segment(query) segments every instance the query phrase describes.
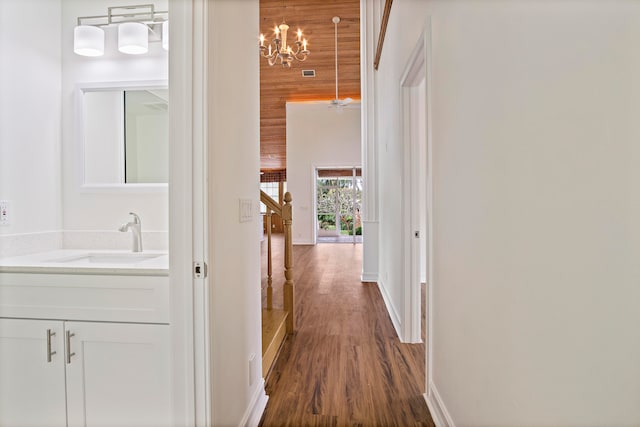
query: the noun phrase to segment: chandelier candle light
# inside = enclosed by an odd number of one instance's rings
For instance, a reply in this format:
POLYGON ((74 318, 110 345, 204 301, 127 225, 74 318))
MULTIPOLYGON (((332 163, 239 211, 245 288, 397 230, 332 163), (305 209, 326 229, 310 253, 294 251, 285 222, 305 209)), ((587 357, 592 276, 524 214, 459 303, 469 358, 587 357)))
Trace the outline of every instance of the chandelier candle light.
POLYGON ((302 30, 298 29, 295 44, 295 51, 291 45, 287 45, 287 33, 290 27, 284 22, 274 28, 275 38, 268 46, 265 46, 265 38, 264 34, 260 34, 260 50, 261 56, 267 59, 269 65, 272 66, 279 62, 284 67, 291 67, 291 62, 295 60, 303 62, 311 52, 307 48, 307 40, 303 38, 302 30))

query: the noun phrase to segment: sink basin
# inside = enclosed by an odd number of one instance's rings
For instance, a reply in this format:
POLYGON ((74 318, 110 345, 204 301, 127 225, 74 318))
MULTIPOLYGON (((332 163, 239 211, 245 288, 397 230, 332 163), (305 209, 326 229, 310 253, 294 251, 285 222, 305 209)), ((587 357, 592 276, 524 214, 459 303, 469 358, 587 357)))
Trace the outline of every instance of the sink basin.
POLYGON ((159 253, 136 253, 132 252, 130 253, 91 253, 50 260, 50 262, 64 263, 83 264, 130 264, 138 263, 163 256, 165 254, 159 253))

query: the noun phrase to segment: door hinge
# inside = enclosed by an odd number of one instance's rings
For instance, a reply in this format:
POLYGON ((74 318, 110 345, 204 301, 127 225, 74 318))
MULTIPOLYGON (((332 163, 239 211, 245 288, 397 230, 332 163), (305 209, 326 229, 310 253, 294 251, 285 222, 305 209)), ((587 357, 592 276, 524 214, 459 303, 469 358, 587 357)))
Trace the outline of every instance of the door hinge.
POLYGON ((193 264, 193 268, 194 278, 198 278, 198 279, 207 277, 207 264, 204 262, 194 262, 193 264))

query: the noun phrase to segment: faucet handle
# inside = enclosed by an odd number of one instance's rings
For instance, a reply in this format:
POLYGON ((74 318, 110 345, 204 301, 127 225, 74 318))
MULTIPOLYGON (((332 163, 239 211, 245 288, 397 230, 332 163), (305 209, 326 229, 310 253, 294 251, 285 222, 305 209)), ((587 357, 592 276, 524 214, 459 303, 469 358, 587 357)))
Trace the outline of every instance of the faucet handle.
POLYGON ((140 218, 136 213, 132 212, 128 213, 134 217, 134 223, 137 224, 141 224, 141 222, 140 218))

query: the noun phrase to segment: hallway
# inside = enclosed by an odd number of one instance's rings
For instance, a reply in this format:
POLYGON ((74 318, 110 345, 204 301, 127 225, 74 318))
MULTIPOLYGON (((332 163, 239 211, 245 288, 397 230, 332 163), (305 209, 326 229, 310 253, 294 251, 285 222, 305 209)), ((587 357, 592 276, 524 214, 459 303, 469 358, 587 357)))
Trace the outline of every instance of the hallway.
MULTIPOLYGON (((359 282, 363 246, 348 244, 325 244, 313 246, 294 246, 294 269, 297 333, 285 341, 280 355, 267 380, 266 388, 269 401, 261 423, 263 427, 278 426, 434 426, 424 399, 424 345, 400 344, 388 316, 380 293, 375 284, 359 282)), ((282 305, 281 236, 274 236, 274 308, 282 305)), ((266 242, 262 242, 263 255, 266 251, 266 242)), ((267 283, 263 279, 263 293, 267 283)))

